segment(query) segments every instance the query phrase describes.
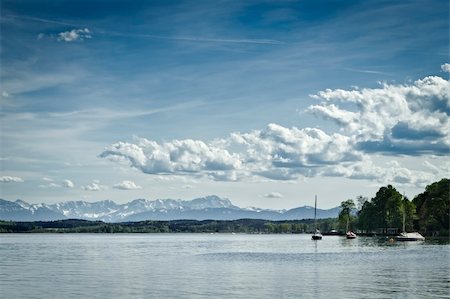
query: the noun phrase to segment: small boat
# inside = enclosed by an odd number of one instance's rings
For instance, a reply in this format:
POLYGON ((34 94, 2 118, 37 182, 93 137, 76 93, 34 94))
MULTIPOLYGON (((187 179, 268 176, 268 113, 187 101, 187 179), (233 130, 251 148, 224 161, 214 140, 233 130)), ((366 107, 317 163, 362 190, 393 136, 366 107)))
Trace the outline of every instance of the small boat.
POLYGON ((312 240, 320 240, 322 239, 322 235, 319 230, 315 230, 317 231, 312 235, 312 240))
POLYGON ((317 206, 317 196, 315 196, 315 201, 314 218, 314 226, 315 232, 312 236, 312 240, 320 240, 322 239, 322 235, 318 229, 317 228, 317 218, 316 220, 317 212, 316 214, 317 206))
POLYGON ((402 232, 400 235, 396 236, 396 240, 399 241, 424 241, 425 239, 420 233, 416 232, 412 232, 408 233, 406 232, 402 232))
POLYGON ((356 234, 350 230, 349 229, 349 221, 350 215, 348 215, 347 220, 347 227, 346 232, 347 230, 346 237, 348 239, 354 239, 356 238, 356 234))
POLYGON ((356 234, 354 232, 350 231, 349 230, 346 234, 346 238, 349 239, 354 239, 356 238, 356 234))
POLYGON ((406 215, 404 205, 403 208, 403 229, 402 233, 399 234, 401 235, 396 236, 396 240, 399 241, 424 241, 425 239, 420 233, 416 232, 409 232, 411 233, 406 232, 405 225, 406 219, 406 215))

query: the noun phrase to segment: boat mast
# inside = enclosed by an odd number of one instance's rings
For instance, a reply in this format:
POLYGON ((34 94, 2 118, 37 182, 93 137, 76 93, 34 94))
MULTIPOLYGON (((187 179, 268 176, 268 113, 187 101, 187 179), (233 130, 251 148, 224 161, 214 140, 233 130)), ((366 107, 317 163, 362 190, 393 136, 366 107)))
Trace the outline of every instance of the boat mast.
POLYGON ((314 222, 315 232, 317 232, 317 226, 316 217, 317 201, 317 195, 315 195, 315 203, 314 218, 314 222))
POLYGON ((405 227, 406 218, 406 214, 404 202, 404 195, 402 195, 402 200, 403 216, 403 232, 406 232, 405 227))

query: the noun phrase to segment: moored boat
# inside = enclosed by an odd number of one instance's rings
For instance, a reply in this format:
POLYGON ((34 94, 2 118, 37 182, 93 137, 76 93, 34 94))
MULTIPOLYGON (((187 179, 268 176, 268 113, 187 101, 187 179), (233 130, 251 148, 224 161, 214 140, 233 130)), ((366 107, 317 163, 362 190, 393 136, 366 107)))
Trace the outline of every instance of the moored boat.
POLYGON ((346 238, 349 239, 354 239, 356 238, 356 234, 354 232, 350 231, 349 230, 346 234, 346 238))
POLYGON ((420 233, 416 232, 412 232, 408 233, 406 232, 402 232, 400 235, 396 236, 396 240, 399 241, 424 241, 425 239, 420 233))
POLYGON ((406 232, 406 214, 404 204, 403 207, 403 229, 402 233, 399 234, 401 235, 396 236, 396 240, 399 241, 424 241, 425 239, 420 233, 416 232, 409 232, 411 233, 406 232))
POLYGON ((318 229, 317 226, 317 211, 316 213, 317 207, 317 196, 315 196, 315 201, 314 218, 314 226, 315 232, 312 236, 312 240, 320 240, 322 239, 322 235, 318 229))

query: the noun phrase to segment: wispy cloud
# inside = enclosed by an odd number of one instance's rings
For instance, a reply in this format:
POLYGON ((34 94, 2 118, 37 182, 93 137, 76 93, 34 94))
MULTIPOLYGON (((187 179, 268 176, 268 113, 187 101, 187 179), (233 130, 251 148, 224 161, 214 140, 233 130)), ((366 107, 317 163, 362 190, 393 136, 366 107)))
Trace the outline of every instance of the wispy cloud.
POLYGON ((18 19, 27 20, 31 21, 44 23, 51 24, 67 26, 78 26, 75 24, 70 22, 62 21, 51 19, 40 18, 27 16, 21 15, 7 14, 3 17, 7 18, 18 19))
MULTIPOLYGON (((286 42, 272 39, 237 38, 219 37, 186 36, 166 35, 143 34, 131 33, 125 33, 123 32, 106 30, 99 27, 92 27, 98 35, 99 34, 114 36, 122 36, 138 38, 160 39, 178 41, 200 42, 207 43, 230 43, 245 44, 278 45, 286 44, 286 42)), ((73 30, 58 33, 58 40, 68 42, 92 38, 92 33, 89 29, 85 28, 83 29, 71 29, 73 30)), ((32 17, 27 16, 7 15, 7 17, 51 24, 70 26, 77 27, 86 26, 83 25, 65 22, 56 20, 32 17)), ((38 39, 42 39, 45 35, 42 33, 38 35, 38 39)))
POLYGON ((282 45, 287 43, 286 42, 270 39, 246 39, 224 38, 211 38, 191 36, 165 36, 146 34, 124 34, 116 32, 117 33, 110 33, 113 35, 121 35, 131 37, 139 37, 146 38, 161 39, 178 41, 201 42, 224 43, 252 44, 282 45))
POLYGON ((344 68, 344 70, 361 73, 373 74, 386 76, 390 76, 392 75, 386 72, 378 71, 367 69, 360 69, 348 68, 344 68))

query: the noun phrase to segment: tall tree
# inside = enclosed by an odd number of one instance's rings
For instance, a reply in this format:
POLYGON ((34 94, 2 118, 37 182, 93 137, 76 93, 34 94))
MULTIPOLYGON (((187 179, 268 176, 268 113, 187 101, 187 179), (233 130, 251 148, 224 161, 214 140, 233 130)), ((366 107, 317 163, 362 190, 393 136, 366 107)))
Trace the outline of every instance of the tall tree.
POLYGON ((339 223, 341 228, 345 228, 346 231, 347 229, 347 224, 351 222, 351 211, 355 208, 355 204, 353 200, 351 199, 347 199, 349 200, 343 201, 341 203, 341 210, 339 214, 339 223))
POLYGON ((366 232, 371 232, 378 227, 377 223, 378 223, 377 215, 375 207, 373 203, 369 201, 366 201, 358 212, 358 224, 360 229, 366 232))
POLYGON ((402 210, 405 214, 405 230, 408 231, 413 231, 414 229, 414 222, 416 219, 416 207, 413 202, 409 201, 407 197, 404 197, 402 203, 402 210))
POLYGON ((377 223, 377 228, 383 228, 384 233, 387 233, 387 228, 390 227, 400 228, 402 225, 402 196, 392 185, 388 185, 388 186, 380 188, 376 195, 372 200, 374 207, 377 223))
POLYGON ((356 197, 357 203, 357 208, 358 210, 362 210, 363 207, 366 202, 368 202, 368 198, 361 195, 360 195, 356 197))
POLYGON ((449 235, 450 199, 449 191, 450 189, 450 183, 449 179, 445 178, 428 186, 427 186, 424 192, 416 196, 413 200, 417 210, 418 219, 417 224, 421 232, 425 234, 431 234, 439 232, 442 234, 449 235))

